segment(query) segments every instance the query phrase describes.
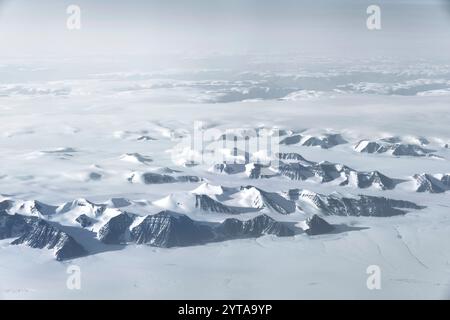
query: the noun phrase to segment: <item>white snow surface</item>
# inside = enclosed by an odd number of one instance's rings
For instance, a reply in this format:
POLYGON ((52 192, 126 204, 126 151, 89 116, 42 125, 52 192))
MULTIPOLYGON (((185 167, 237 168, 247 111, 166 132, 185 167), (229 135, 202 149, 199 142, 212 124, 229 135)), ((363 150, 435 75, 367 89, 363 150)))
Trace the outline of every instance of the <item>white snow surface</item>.
MULTIPOLYGON (((0 299, 93 299, 97 298, 152 299, 272 299, 326 298, 351 299, 450 299, 450 192, 440 194, 416 193, 408 181, 416 173, 443 174, 450 172, 450 149, 444 147, 450 140, 450 101, 445 74, 430 75, 430 79, 422 79, 429 68, 424 67, 423 73, 417 70, 417 81, 407 80, 378 84, 368 82, 337 84, 335 90, 298 88, 279 97, 268 90, 260 97, 257 84, 242 83, 237 91, 232 80, 226 82, 170 79, 169 75, 146 73, 93 73, 80 78, 54 81, 43 79, 20 83, 8 83, 4 78, 0 90, 0 198, 26 202, 16 212, 33 216, 33 199, 57 207, 53 221, 74 227, 80 202, 91 208, 89 216, 98 220, 91 230, 96 231, 110 218, 120 213, 113 203, 131 203, 125 210, 141 215, 153 214, 164 208, 187 214, 196 219, 222 221, 226 216, 202 214, 195 210, 192 198, 197 194, 205 194, 228 205, 258 207, 259 192, 255 188, 236 192, 233 198, 227 198, 227 189, 251 185, 266 191, 282 193, 295 188, 326 194, 337 192, 350 196, 365 194, 411 201, 427 208, 391 218, 324 217, 329 223, 350 225, 354 230, 318 236, 299 235, 282 238, 267 236, 255 239, 236 240, 191 247, 166 249, 133 245, 60 263, 46 250, 10 245, 12 239, 0 240, 0 299), (349 142, 327 149, 297 145, 283 146, 281 152, 297 152, 308 160, 341 163, 359 171, 378 170, 389 177, 406 180, 391 190, 359 189, 352 183, 346 186, 312 180, 294 181, 280 177, 251 179, 245 174, 219 174, 210 170, 212 164, 182 165, 183 161, 172 161, 169 150, 176 150, 179 140, 194 129, 194 121, 203 121, 207 127, 219 130, 250 128, 279 128, 290 134, 299 133, 305 136, 320 136, 329 132, 340 133, 349 142), (411 143, 419 143, 424 136, 439 159, 428 157, 396 157, 389 154, 357 153, 352 147, 361 140, 375 141, 387 136, 399 136, 411 143), (205 179, 200 182, 180 182, 157 184, 131 183, 127 178, 136 173, 149 172, 172 176, 197 176, 205 179), (68 265, 81 267, 82 290, 68 290, 66 286, 68 265), (374 264, 381 268, 381 290, 368 290, 366 268, 374 264), (106 212, 98 217, 91 203, 108 205, 106 212), (425 85, 429 90, 417 92, 412 89, 425 85), (398 90, 413 90, 396 95, 398 90)), ((306 217, 297 211, 291 215, 269 214, 277 219, 302 224, 306 217)), ((326 73, 311 73, 291 77, 333 77, 326 73)), ((277 74, 264 74, 267 79, 281 77, 277 74)))

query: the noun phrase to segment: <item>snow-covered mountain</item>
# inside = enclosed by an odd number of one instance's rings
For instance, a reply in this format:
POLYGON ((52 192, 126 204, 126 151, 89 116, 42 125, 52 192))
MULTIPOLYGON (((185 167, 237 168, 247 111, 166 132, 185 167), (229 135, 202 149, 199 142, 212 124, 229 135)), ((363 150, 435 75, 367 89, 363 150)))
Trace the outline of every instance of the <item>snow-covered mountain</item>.
MULTIPOLYGON (((220 241, 259 237, 265 235, 272 235, 282 237, 293 236, 304 231, 285 222, 278 221, 268 214, 277 214, 286 215, 301 210, 297 205, 312 201, 306 197, 306 192, 299 192, 296 197, 293 190, 288 191, 289 197, 273 192, 268 192, 254 186, 235 188, 216 186, 205 183, 189 192, 174 193, 152 204, 165 209, 155 214, 141 215, 122 211, 122 208, 133 208, 133 201, 115 198, 103 204, 96 204, 85 199, 79 199, 56 206, 40 203, 39 208, 52 208, 51 214, 44 215, 40 212, 28 211, 16 214, 15 209, 22 210, 21 204, 35 202, 16 200, 3 200, 0 215, 0 239, 13 239, 12 244, 53 250, 56 260, 67 260, 97 252, 91 241, 87 248, 83 244, 85 240, 78 238, 89 232, 96 234, 96 240, 106 245, 146 244, 159 247, 180 247, 220 241), (241 213, 252 212, 262 212, 252 218, 233 218, 229 217, 217 222, 194 220, 188 216, 195 212, 203 212, 237 216, 241 213), (222 203, 217 199, 234 204, 234 206, 222 203)), ((333 201, 337 197, 317 195, 314 204, 325 214, 348 214, 349 209, 340 202, 338 207, 333 201), (338 211, 346 209, 346 213, 338 211)), ((308 235, 312 235, 332 232, 334 228, 317 215, 304 221, 304 230, 308 235)), ((378 203, 373 202, 370 210, 378 203)), ((401 208, 401 203, 393 203, 401 208)))
POLYGON ((163 174, 154 172, 132 172, 127 178, 128 181, 132 183, 153 184, 161 184, 181 182, 198 182, 202 179, 196 176, 184 175, 177 175, 175 176, 167 174, 163 174))
POLYGON ((325 161, 317 163, 305 164, 304 161, 299 162, 281 163, 278 170, 280 174, 292 180, 302 180, 315 179, 322 183, 336 182, 338 185, 345 186, 351 186, 359 188, 365 188, 374 187, 381 190, 387 190, 394 189, 395 187, 400 181, 397 179, 390 178, 383 174, 377 171, 365 172, 360 172, 344 165, 327 162, 325 161))
POLYGON ((450 190, 450 174, 438 174, 434 175, 423 173, 425 174, 417 174, 413 176, 415 187, 415 191, 419 192, 442 193, 450 190))
POLYGON ((405 215, 408 211, 424 209, 424 207, 409 201, 389 199, 390 198, 362 195, 356 196, 351 198, 340 195, 336 193, 328 195, 321 194, 306 190, 292 189, 287 193, 291 199, 297 202, 300 207, 304 210, 311 208, 317 209, 325 215, 352 216, 363 216, 384 217, 400 215, 405 215))
POLYGON ((130 226, 136 218, 136 216, 124 212, 110 218, 99 230, 98 233, 98 239, 106 244, 125 244, 131 240, 129 228, 130 226))
POLYGON ((278 159, 286 161, 295 161, 301 164, 306 165, 312 165, 316 163, 308 160, 299 154, 294 152, 284 152, 282 153, 278 153, 276 156, 278 159))
POLYGON ((233 175, 234 174, 242 174, 251 179, 270 178, 274 177, 278 175, 276 169, 269 165, 262 164, 250 162, 251 163, 223 163, 214 165, 213 167, 208 170, 211 172, 220 173, 233 175))
POLYGON ((10 243, 16 245, 25 245, 32 248, 47 249, 53 250, 55 258, 59 260, 73 259, 87 254, 87 251, 76 240, 66 233, 60 225, 52 223, 38 217, 25 216, 17 214, 11 215, 3 211, 0 214, 0 239, 17 238, 10 243))
POLYGON ((39 201, 32 200, 28 201, 14 201, 6 199, 0 202, 0 210, 4 210, 10 212, 18 213, 23 215, 41 217, 50 216, 56 213, 57 208, 56 206, 48 205, 39 201))
POLYGON ((186 213, 198 211, 203 212, 211 212, 218 213, 233 214, 238 213, 237 210, 228 206, 223 204, 217 200, 213 198, 215 195, 200 194, 196 194, 192 192, 181 192, 179 193, 171 194, 159 200, 153 202, 153 204, 161 208, 178 212, 186 212, 186 213))
POLYGON ((361 153, 388 153, 394 156, 406 156, 419 157, 430 156, 435 150, 426 148, 421 145, 400 142, 398 139, 385 139, 383 140, 374 141, 366 140, 361 140, 354 146, 354 150, 361 153))
POLYGON ((333 134, 328 133, 316 136, 310 135, 306 135, 296 134, 286 137, 280 141, 280 144, 285 145, 296 145, 298 144, 304 146, 317 146, 323 149, 328 149, 336 146, 341 144, 345 144, 348 142, 343 138, 341 134, 333 134))
POLYGON ((268 234, 282 237, 295 235, 295 231, 283 223, 278 222, 266 214, 263 214, 249 220, 244 221, 233 218, 229 218, 222 222, 216 229, 220 236, 224 239, 250 238, 257 237, 268 234))
POLYGON ((240 174, 250 179, 266 179, 280 177, 286 177, 292 180, 314 180, 320 183, 328 183, 332 182, 342 186, 349 186, 357 188, 368 188, 372 187, 382 190, 390 190, 395 188, 397 184, 403 182, 403 180, 391 178, 377 171, 358 171, 345 165, 330 162, 326 161, 316 162, 308 160, 297 153, 277 153, 276 158, 281 160, 277 165, 250 163, 244 164, 238 163, 228 164, 226 163, 214 165, 209 171, 219 173, 224 173, 232 175, 236 174, 240 174))
POLYGON ((139 244, 148 244, 154 246, 167 248, 172 247, 196 245, 204 243, 213 239, 214 235, 210 227, 205 226, 200 223, 194 221, 187 216, 169 211, 163 211, 154 215, 150 215, 145 218, 131 230, 132 240, 139 244))
POLYGON ((134 59, 109 65, 108 58, 84 67, 69 58, 59 65, 54 58, 34 63, 2 60, 0 67, 0 150, 0 297, 13 298, 178 298, 184 299, 225 298, 376 298, 447 297, 449 231, 448 212, 450 141, 448 125, 449 64, 407 63, 382 60, 366 61, 334 61, 315 56, 309 66, 305 55, 285 57, 237 57, 211 55, 203 60, 195 55, 194 59, 185 54, 182 62, 169 67, 147 58, 145 64, 157 64, 157 70, 144 71, 134 59), (382 268, 382 290, 366 290, 367 266, 375 264, 382 268), (78 265, 82 271, 82 290, 68 290, 65 286, 68 265, 78 265), (53 71, 61 70, 61 80, 53 71))
POLYGON ((332 232, 335 228, 327 222, 322 218, 316 214, 314 214, 314 215, 306 220, 306 224, 308 228, 304 231, 309 235, 315 235, 326 234, 332 232))
POLYGON ((235 202, 239 204, 244 207, 253 208, 269 212, 273 212, 278 213, 285 215, 292 213, 296 211, 296 206, 294 202, 289 200, 285 198, 281 195, 277 193, 272 192, 268 192, 256 187, 249 185, 250 186, 241 187, 239 192, 234 195, 235 199, 235 202))
POLYGON ((11 215, 4 211, 0 210, 0 240, 18 237, 25 233, 29 229, 28 220, 27 218, 21 215, 17 214, 11 215))

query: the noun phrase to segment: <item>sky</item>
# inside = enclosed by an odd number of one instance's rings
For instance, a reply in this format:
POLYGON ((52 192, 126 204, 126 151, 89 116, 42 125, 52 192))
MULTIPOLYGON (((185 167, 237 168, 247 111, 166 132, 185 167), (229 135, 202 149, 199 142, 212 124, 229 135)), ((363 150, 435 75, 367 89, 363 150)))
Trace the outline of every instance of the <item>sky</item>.
POLYGON ((147 55, 182 54, 197 55, 208 54, 283 53, 298 52, 315 55, 353 57, 401 55, 423 58, 446 55, 450 48, 450 7, 447 0, 318 0, 314 1, 292 0, 129 0, 42 0, 38 1, 16 0, 0 0, 0 57, 32 56, 37 57, 57 57, 101 55, 111 56, 143 54, 147 55), (381 30, 369 31, 366 26, 367 8, 371 3, 381 7, 381 30), (66 10, 73 3, 81 8, 81 30, 68 30, 66 26, 67 15, 66 10))

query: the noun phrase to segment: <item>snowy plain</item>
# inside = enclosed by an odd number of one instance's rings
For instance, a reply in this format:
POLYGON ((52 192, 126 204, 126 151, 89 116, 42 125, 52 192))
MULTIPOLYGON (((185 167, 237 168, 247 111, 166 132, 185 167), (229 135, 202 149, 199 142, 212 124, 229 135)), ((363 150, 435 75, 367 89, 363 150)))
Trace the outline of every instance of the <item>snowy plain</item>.
MULTIPOLYGON (((74 299, 84 298, 165 299, 276 299, 353 298, 360 299, 431 298, 446 299, 450 297, 450 200, 449 193, 415 192, 414 174, 450 174, 450 142, 450 66, 446 64, 413 63, 400 66, 388 60, 383 63, 311 61, 303 70, 295 63, 283 67, 287 70, 270 70, 272 64, 256 61, 245 71, 228 68, 152 71, 118 70, 112 74, 91 66, 81 71, 57 72, 43 62, 31 66, 13 63, 0 66, 3 72, 0 78, 0 199, 35 200, 56 206, 82 197, 96 203, 104 203, 113 198, 123 198, 147 203, 137 214, 154 214, 158 209, 154 202, 176 192, 188 192, 207 182, 212 185, 237 188, 252 185, 269 192, 285 192, 296 187, 323 194, 368 195, 411 201, 426 208, 391 217, 325 216, 326 221, 333 224, 350 226, 355 229, 314 236, 300 234, 290 237, 265 236, 253 239, 234 240, 180 248, 160 248, 132 244, 63 262, 56 261, 50 251, 10 245, 11 239, 0 241, 0 298, 10 299, 51 298, 74 299), (219 130, 265 127, 310 134, 340 133, 348 142, 328 148, 313 147, 296 144, 281 146, 282 152, 295 152, 312 161, 326 161, 343 164, 359 171, 379 171, 389 177, 406 180, 390 190, 344 186, 312 180, 292 180, 279 177, 264 179, 251 179, 243 175, 216 174, 207 165, 181 166, 173 162, 169 153, 177 144, 177 138, 191 132, 197 120, 219 130), (437 157, 394 156, 388 153, 372 154, 355 152, 354 145, 364 139, 377 140, 396 136, 408 142, 426 138, 437 157), (185 174, 200 177, 205 181, 148 184, 129 179, 130 175, 164 167, 181 171, 185 174), (81 268, 82 290, 68 290, 66 268, 73 263, 81 268), (381 268, 381 290, 368 290, 366 268, 376 264, 381 268), (73 75, 62 79, 60 73, 73 75)), ((226 216, 184 212, 194 218, 220 222, 226 216)), ((290 215, 272 215, 279 220, 297 222, 305 219, 301 212, 290 215)))

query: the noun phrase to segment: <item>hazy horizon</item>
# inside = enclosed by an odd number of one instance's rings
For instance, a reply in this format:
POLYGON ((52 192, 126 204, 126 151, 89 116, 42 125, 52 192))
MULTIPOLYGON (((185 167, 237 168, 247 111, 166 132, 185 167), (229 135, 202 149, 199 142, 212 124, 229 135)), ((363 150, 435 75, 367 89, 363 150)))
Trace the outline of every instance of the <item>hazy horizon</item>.
POLYGON ((426 59, 445 56, 450 47, 450 11, 445 0, 430 0, 360 1, 350 0, 338 1, 322 0, 313 2, 288 0, 276 1, 237 0, 195 1, 191 0, 149 1, 55 1, 47 0, 36 2, 2 0, 0 4, 0 40, 2 44, 1 57, 32 57, 36 58, 53 57, 98 56, 114 57, 125 55, 177 55, 198 56, 214 54, 285 54, 294 52, 298 54, 353 58, 384 56, 426 59), (381 30, 368 30, 366 26, 367 7, 373 3, 381 7, 381 30), (67 7, 76 3, 81 9, 81 30, 70 30, 66 29, 67 7))

